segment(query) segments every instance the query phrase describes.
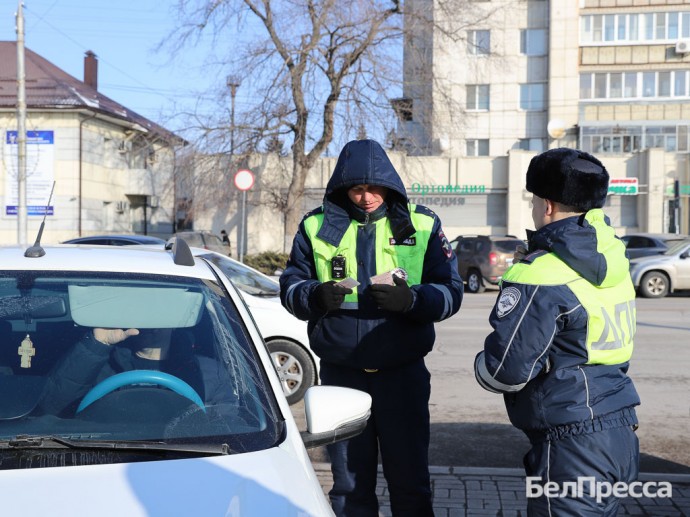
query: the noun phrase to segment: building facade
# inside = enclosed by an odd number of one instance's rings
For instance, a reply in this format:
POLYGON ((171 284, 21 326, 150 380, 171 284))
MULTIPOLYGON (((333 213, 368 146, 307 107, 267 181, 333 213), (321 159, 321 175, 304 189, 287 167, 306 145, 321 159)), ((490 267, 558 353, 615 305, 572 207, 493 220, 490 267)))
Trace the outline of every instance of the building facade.
MULTIPOLYGON (((405 45, 403 98, 392 101, 399 116, 396 145, 414 155, 502 158, 517 150, 540 151, 559 146, 576 147, 595 154, 606 163, 623 159, 628 165, 616 184, 631 195, 619 196, 609 210, 626 227, 647 227, 646 217, 661 218, 663 231, 688 233, 690 229, 690 160, 690 2, 686 0, 468 0, 467 28, 462 38, 453 39, 433 24, 410 24, 405 45), (664 150, 664 160, 653 164, 655 184, 646 183, 647 171, 634 168, 645 163, 637 154, 654 149, 664 150), (656 188, 664 192, 659 214, 648 214, 649 202, 645 199, 656 188)), ((411 5, 418 13, 435 5, 427 0, 417 0, 411 5)))
MULTIPOLYGON (((46 214, 43 242, 54 243, 75 237, 104 233, 138 233, 167 237, 174 231, 175 169, 176 149, 186 143, 170 132, 99 93, 97 87, 97 59, 92 52, 86 52, 83 81, 74 78, 30 50, 25 49, 25 73, 27 114, 26 167, 27 238, 30 243, 35 239, 41 222, 46 214)), ((0 244, 17 244, 19 237, 18 227, 17 100, 17 48, 15 42, 0 42, 0 133, 2 137, 1 151, 0 195, 3 201, 0 210, 0 244)))

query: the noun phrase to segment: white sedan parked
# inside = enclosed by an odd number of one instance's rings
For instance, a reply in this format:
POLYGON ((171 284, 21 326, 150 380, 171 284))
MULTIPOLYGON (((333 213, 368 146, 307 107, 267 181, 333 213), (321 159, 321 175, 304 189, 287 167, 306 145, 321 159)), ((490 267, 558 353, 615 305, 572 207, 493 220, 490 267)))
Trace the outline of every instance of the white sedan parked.
POLYGON ((182 240, 171 251, 121 247, 67 245, 0 248, 0 461, 0 514, 26 516, 140 516, 161 515, 321 516, 332 514, 305 449, 357 435, 366 426, 371 400, 366 393, 329 386, 314 386, 304 395, 307 430, 300 434, 259 332, 238 290, 211 261, 194 256, 182 240))

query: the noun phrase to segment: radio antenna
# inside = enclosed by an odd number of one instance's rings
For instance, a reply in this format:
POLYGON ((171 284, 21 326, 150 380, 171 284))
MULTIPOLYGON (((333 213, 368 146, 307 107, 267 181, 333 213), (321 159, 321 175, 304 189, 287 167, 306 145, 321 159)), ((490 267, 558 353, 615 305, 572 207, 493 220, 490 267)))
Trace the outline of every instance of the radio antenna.
POLYGON ((40 242, 44 228, 46 219, 53 193, 55 184, 55 181, 53 181, 49 198, 46 207, 45 205, 44 216, 39 229, 37 237, 33 246, 30 247, 25 251, 24 256, 30 258, 38 258, 43 256, 46 254, 45 250, 41 247, 40 242))

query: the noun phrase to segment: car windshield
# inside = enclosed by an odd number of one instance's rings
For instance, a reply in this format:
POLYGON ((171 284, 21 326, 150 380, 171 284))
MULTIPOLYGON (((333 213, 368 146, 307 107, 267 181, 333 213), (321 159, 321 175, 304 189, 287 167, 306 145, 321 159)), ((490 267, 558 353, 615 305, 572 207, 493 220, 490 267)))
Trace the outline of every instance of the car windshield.
POLYGON ((669 247, 668 249, 664 251, 663 255, 675 255, 682 251, 682 250, 690 245, 690 239, 685 239, 685 240, 670 242, 668 243, 669 247))
POLYGON ((164 446, 220 448, 227 452, 247 452, 271 447, 281 439, 283 423, 243 321, 227 292, 218 284, 201 279, 126 273, 75 273, 55 271, 5 271, 0 274, 0 391, 0 441, 19 437, 48 435, 72 442, 117 444, 143 442, 164 446))
POLYGON ((241 263, 216 254, 209 253, 201 256, 212 262, 221 269, 226 276, 242 291, 255 296, 270 297, 277 297, 280 293, 280 286, 276 281, 248 267, 241 263))

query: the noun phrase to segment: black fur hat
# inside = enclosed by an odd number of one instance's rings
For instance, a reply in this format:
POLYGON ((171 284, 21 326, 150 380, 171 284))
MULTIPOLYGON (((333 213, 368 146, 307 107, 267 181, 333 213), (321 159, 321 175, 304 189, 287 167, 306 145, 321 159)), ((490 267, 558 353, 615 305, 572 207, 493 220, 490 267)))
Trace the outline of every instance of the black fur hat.
POLYGON ((604 205, 608 191, 609 175, 602 163, 595 157, 585 152, 569 148, 558 148, 549 150, 534 157, 531 161, 527 171, 526 180, 526 190, 542 198, 561 203, 583 212, 596 208, 600 208, 604 205))

